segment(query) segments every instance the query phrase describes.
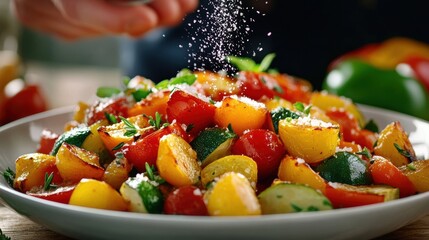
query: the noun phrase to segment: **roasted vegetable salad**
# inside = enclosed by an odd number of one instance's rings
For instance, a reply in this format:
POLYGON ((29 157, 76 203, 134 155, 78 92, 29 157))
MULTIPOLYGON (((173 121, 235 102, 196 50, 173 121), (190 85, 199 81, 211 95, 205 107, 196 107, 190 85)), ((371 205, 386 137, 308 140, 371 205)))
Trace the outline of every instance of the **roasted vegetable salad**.
POLYGON ((409 139, 400 122, 395 121, 379 130, 371 120, 364 117, 357 106, 349 99, 324 92, 315 92, 307 81, 269 70, 269 63, 274 55, 269 55, 260 65, 248 59, 231 58, 231 62, 241 67, 233 78, 222 73, 181 71, 173 78, 156 83, 141 76, 126 80, 121 88, 104 87, 97 90, 97 102, 77 104, 73 119, 66 123, 63 133, 53 133, 50 129, 43 130, 37 152, 25 154, 17 158, 15 171, 9 170, 3 174, 15 190, 37 197, 68 204, 102 209, 137 212, 151 214, 171 214, 209 216, 248 216, 325 210, 379 203, 429 191, 429 161, 417 158, 409 139))

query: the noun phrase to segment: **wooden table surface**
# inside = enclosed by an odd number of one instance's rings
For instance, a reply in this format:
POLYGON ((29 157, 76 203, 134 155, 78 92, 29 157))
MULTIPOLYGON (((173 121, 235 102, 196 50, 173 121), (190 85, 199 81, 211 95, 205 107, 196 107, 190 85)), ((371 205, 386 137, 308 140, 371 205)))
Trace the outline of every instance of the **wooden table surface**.
MULTIPOLYGON (((0 206, 0 228, 6 236, 11 237, 11 240, 32 240, 36 239, 51 240, 69 240, 71 239, 51 231, 19 215, 13 211, 1 205, 0 206)), ((396 240, 411 239, 418 240, 429 239, 429 215, 424 218, 393 232, 376 239, 379 240, 396 240)))

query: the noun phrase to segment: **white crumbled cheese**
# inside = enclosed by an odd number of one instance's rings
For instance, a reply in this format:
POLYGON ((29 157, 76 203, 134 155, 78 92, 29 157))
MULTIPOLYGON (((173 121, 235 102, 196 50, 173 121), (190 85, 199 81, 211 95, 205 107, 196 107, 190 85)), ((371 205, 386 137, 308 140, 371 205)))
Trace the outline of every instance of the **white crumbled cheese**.
POLYGON ((317 127, 328 128, 334 127, 338 126, 333 124, 332 123, 323 121, 319 119, 312 118, 307 116, 303 116, 305 117, 300 117, 296 119, 291 119, 291 123, 297 125, 313 127, 317 127))
POLYGON ((243 96, 231 95, 230 97, 237 100, 247 104, 255 108, 266 108, 265 104, 259 102, 247 97, 243 96))
POLYGON ((350 147, 343 147, 345 148, 336 147, 336 152, 353 152, 353 149, 350 147))
POLYGON ((198 196, 202 196, 202 193, 200 189, 198 188, 197 188, 193 191, 193 195, 198 196))
POLYGON ((306 163, 304 159, 300 158, 297 158, 296 160, 298 164, 298 165, 306 163))

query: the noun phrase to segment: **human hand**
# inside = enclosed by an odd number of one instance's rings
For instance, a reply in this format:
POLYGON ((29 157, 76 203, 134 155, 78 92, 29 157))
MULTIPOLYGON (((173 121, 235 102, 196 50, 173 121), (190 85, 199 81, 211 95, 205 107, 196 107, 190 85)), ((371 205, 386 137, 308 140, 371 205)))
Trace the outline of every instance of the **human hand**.
POLYGON ((18 18, 22 23, 30 28, 69 40, 107 35, 128 35, 134 37, 140 36, 155 28, 163 26, 172 26, 178 24, 186 14, 194 10, 198 4, 198 0, 154 0, 150 3, 145 5, 137 5, 131 6, 117 5, 105 0, 12 0, 13 8, 18 18))

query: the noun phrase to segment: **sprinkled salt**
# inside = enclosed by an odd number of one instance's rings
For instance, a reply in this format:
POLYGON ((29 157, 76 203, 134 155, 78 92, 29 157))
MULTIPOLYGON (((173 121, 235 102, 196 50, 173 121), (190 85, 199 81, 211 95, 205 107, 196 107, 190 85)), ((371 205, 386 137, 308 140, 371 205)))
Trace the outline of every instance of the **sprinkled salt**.
POLYGON ((244 45, 248 40, 249 36, 253 31, 249 23, 254 22, 254 19, 247 17, 246 12, 255 11, 253 8, 244 6, 242 0, 211 0, 206 4, 202 4, 197 11, 195 20, 188 24, 189 29, 186 29, 192 43, 188 45, 188 56, 193 65, 188 67, 204 71, 205 64, 199 63, 202 62, 210 63, 214 71, 231 70, 232 66, 227 61, 227 57, 232 55, 239 56, 247 55, 244 45), (197 50, 192 49, 195 46, 197 50))

